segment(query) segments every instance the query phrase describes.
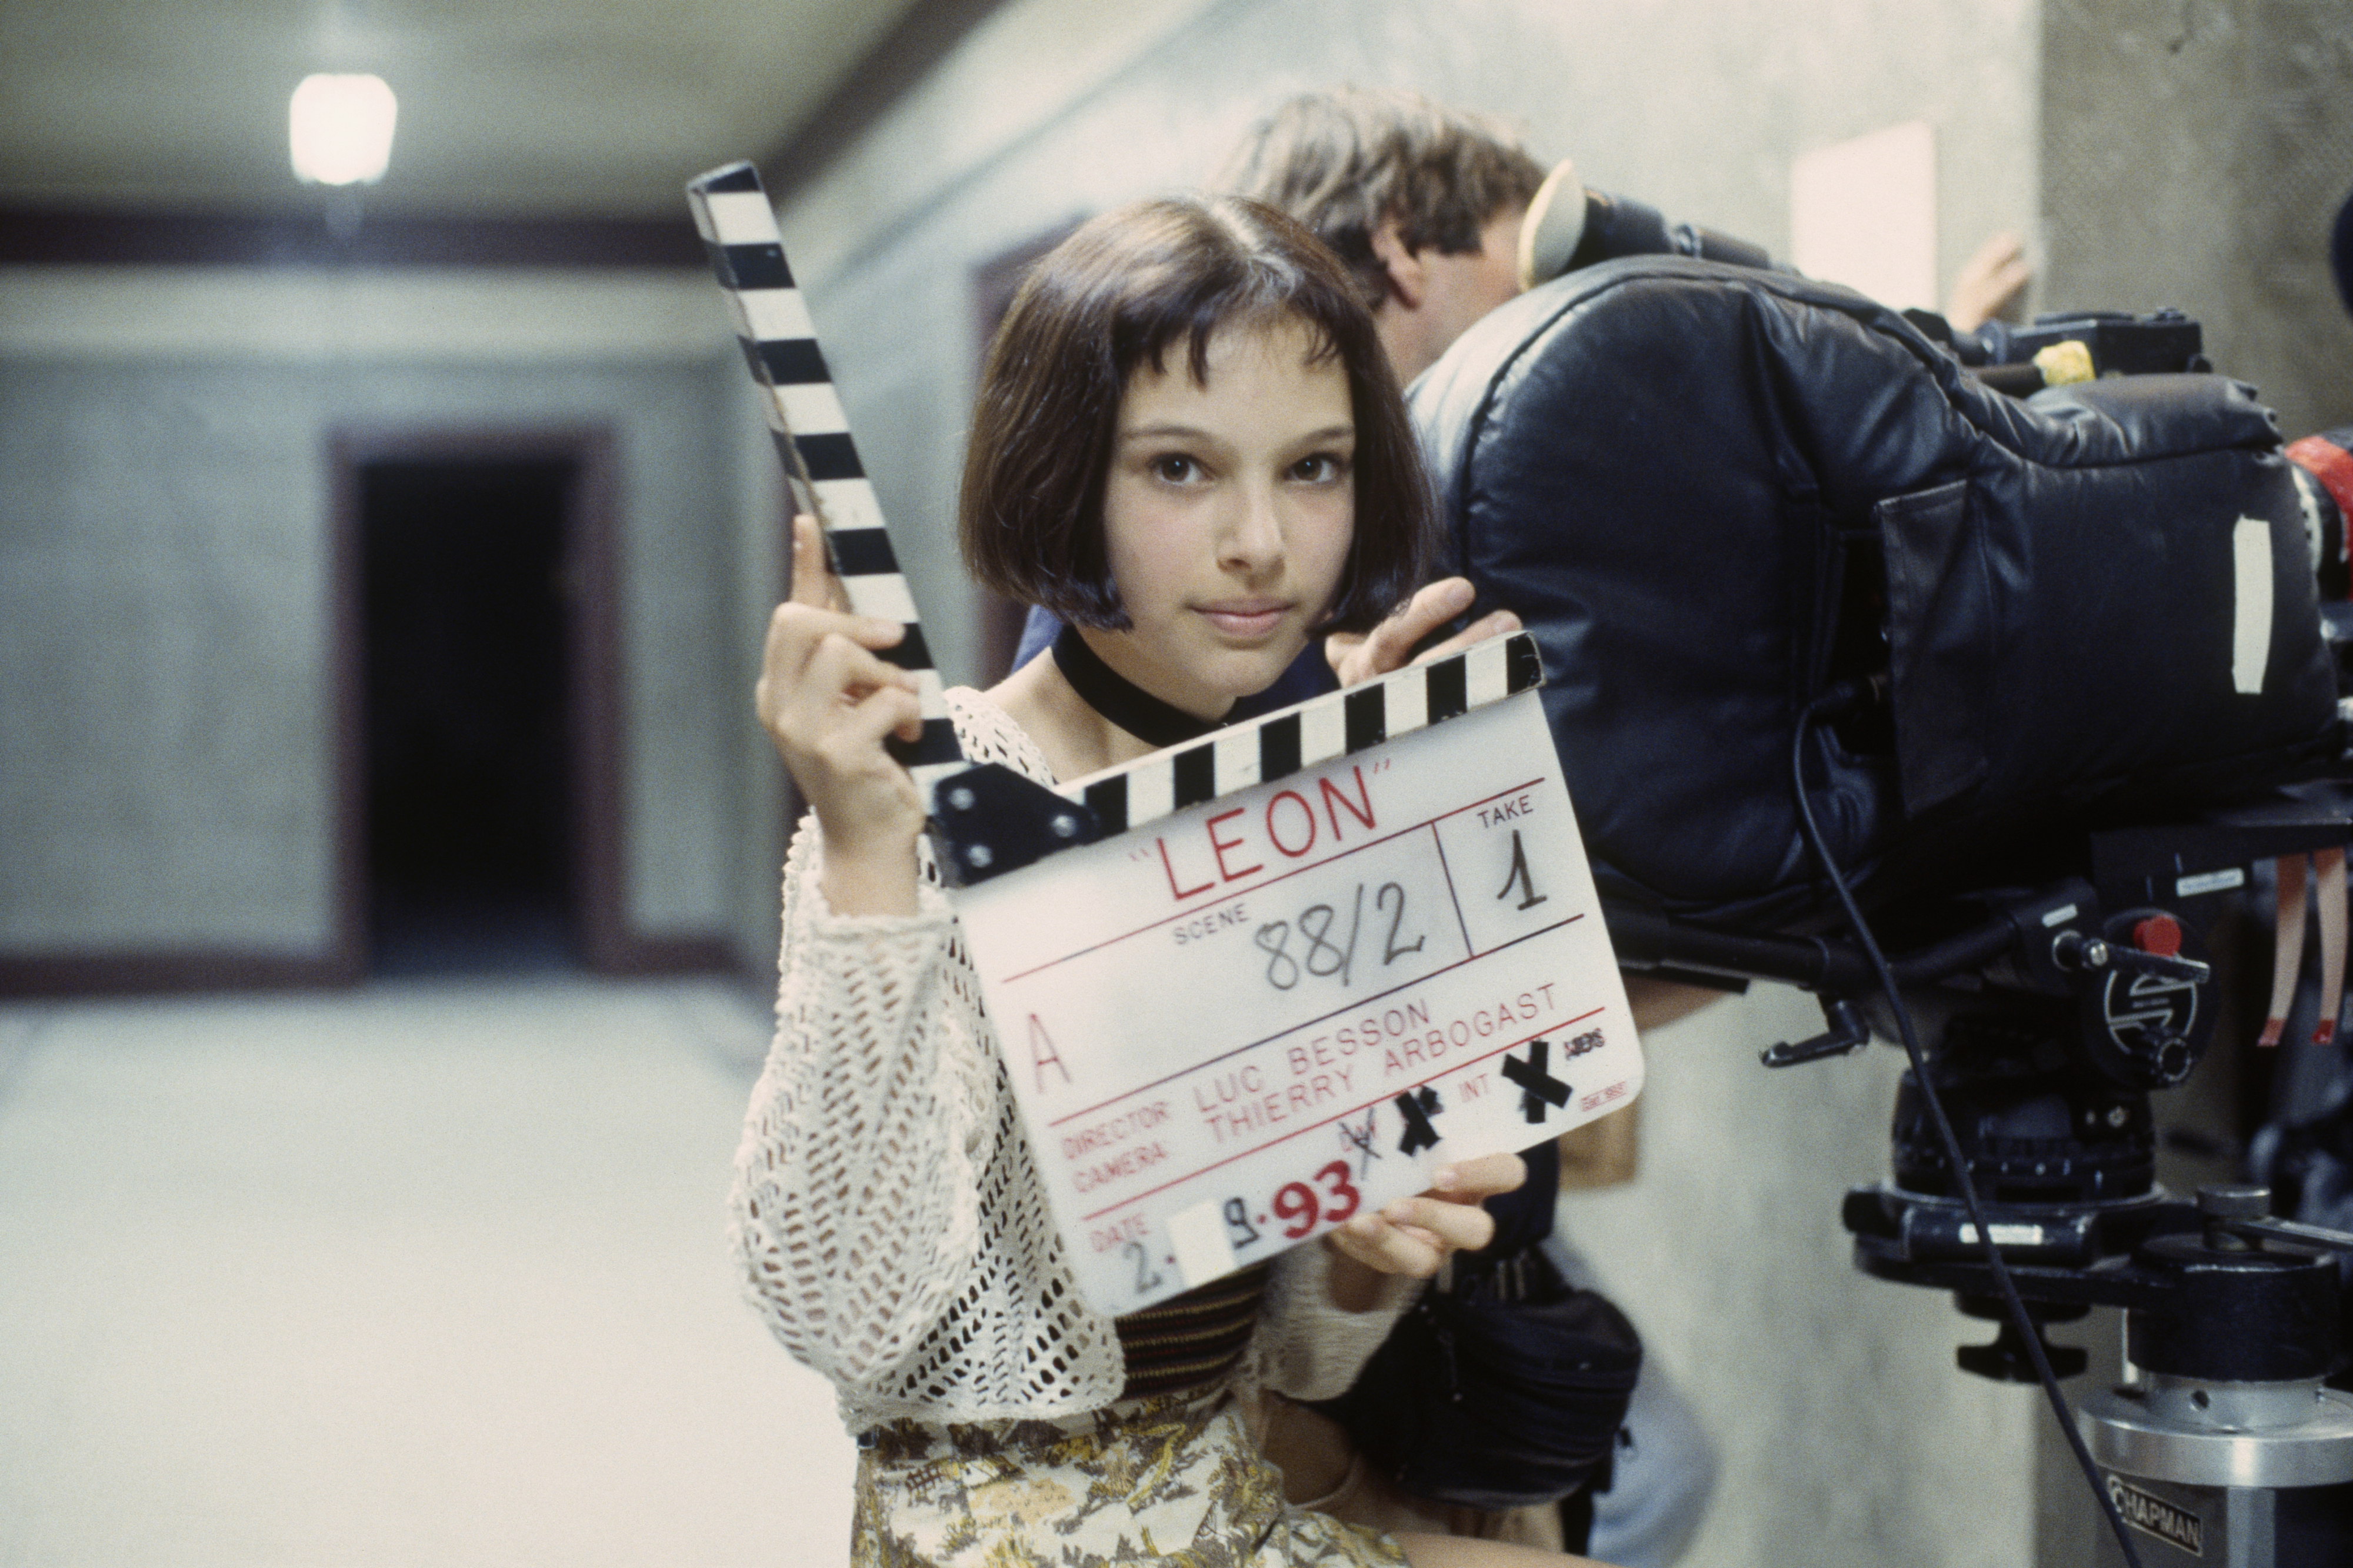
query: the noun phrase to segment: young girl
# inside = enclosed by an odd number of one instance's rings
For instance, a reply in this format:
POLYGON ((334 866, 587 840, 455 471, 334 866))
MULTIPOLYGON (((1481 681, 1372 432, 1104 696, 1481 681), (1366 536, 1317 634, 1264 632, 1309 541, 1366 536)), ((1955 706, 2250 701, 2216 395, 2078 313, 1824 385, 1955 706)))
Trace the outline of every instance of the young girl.
MULTIPOLYGON (((901 628, 842 612, 811 521, 796 521, 793 598, 772 619, 758 710, 811 808, 786 862, 778 1034, 749 1113, 733 1194, 735 1237, 755 1303, 791 1353, 831 1377, 861 1449, 851 1560, 860 1568, 1092 1564, 1155 1560, 1209 1566, 1557 1564, 1572 1560, 1479 1542, 1384 1535, 1288 1504, 1240 1414, 1261 1388, 1311 1399, 1338 1394, 1449 1251, 1484 1245, 1493 1225, 1478 1202, 1521 1179, 1512 1154, 1441 1169, 1435 1188, 1150 1310, 1111 1321, 1082 1300, 1056 1232, 977 987, 922 835, 925 805, 882 742, 920 731, 912 682, 881 657, 901 628)), ((1050 607, 1070 626, 1053 650, 987 693, 951 689, 947 705, 966 754, 1049 782, 1090 773, 1212 727, 1236 699, 1270 685, 1314 635, 1366 630, 1408 595, 1432 551, 1433 509, 1396 386, 1350 279, 1306 231, 1270 209, 1229 198, 1134 205, 1090 223, 1037 266, 991 347, 976 414, 962 500, 963 550, 976 578, 1003 595, 1050 607)))

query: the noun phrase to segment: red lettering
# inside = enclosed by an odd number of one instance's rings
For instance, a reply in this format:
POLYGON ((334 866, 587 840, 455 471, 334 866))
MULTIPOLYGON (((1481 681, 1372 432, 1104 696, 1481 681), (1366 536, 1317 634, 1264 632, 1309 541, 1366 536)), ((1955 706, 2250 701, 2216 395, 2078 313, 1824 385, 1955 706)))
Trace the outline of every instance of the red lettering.
POLYGON ((1192 889, 1179 888, 1168 854, 1165 839, 1155 837, 1155 842, 1173 896, 1180 901, 1186 899, 1209 889, 1215 884, 1208 880, 1192 889))
POLYGON ((1304 855, 1314 845, 1316 836, 1315 821, 1312 807, 1304 797, 1293 791, 1286 789, 1279 793, 1270 801, 1266 809, 1265 825, 1269 837, 1280 852, 1291 858, 1304 855), (1275 813, 1276 807, 1285 801, 1290 801, 1299 808, 1306 826, 1306 837, 1300 847, 1293 848, 1282 840, 1276 826, 1275 813))
POLYGON ((1358 789, 1361 805, 1350 802, 1345 794, 1335 786, 1328 777, 1318 781, 1322 795, 1336 839, 1342 836, 1335 804, 1345 809, 1368 829, 1375 827, 1375 818, 1369 801, 1368 786, 1359 765, 1352 769, 1358 789))
POLYGON ((1217 825, 1244 814, 1240 807, 1209 818, 1205 826, 1221 876, 1227 882, 1245 877, 1263 868, 1262 864, 1255 864, 1239 870, 1231 868, 1226 864, 1227 851, 1242 846, 1244 839, 1224 840, 1216 832, 1217 825))
POLYGON ((1044 1073, 1049 1063, 1060 1072, 1066 1085, 1071 1082, 1071 1076, 1038 1016, 1033 1012, 1029 1018, 1029 1039, 1037 1089, 1042 1093, 1046 1088, 1044 1073))

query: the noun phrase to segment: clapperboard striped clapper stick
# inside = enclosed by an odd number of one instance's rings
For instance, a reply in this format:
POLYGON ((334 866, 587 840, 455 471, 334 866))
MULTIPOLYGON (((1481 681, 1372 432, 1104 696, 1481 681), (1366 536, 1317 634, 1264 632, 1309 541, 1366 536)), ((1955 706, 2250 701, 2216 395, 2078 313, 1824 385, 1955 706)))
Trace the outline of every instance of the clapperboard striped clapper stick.
POLYGON ((917 677, 923 732, 915 742, 891 742, 892 752, 923 787, 964 764, 910 592, 900 569, 807 311, 785 257, 774 215, 753 164, 744 161, 713 171, 689 183, 690 204, 712 264, 733 310, 735 331, 762 397, 763 411, 789 478, 807 488, 796 501, 809 504, 820 522, 833 567, 855 614, 903 623, 905 638, 879 656, 917 677))
POLYGON ((699 176, 687 186, 691 206, 787 475, 803 486, 853 612, 904 623, 907 637, 880 656, 917 676, 924 726, 919 742, 891 742, 892 752, 933 796, 933 818, 953 849, 947 859, 951 880, 974 883, 1032 863, 1045 854, 1144 826, 1162 816, 1386 742, 1539 685, 1543 675, 1532 637, 1522 633, 1288 709, 1047 792, 1001 766, 969 767, 954 736, 911 591, 902 575, 754 165, 740 161, 699 176))
POLYGON ((738 163, 693 182, 692 201, 790 477, 818 515, 853 608, 908 625, 897 659, 922 680, 924 735, 899 754, 928 795, 939 860, 1054 1218, 1082 1290, 1106 1314, 1134 1311, 1325 1232, 1359 1211, 1423 1190, 1444 1161, 1528 1146, 1632 1100, 1642 1083, 1641 1061, 1556 756, 1534 689, 1542 674, 1531 637, 1499 638, 1050 789, 997 764, 969 766, 960 755, 908 595, 754 170, 738 163))

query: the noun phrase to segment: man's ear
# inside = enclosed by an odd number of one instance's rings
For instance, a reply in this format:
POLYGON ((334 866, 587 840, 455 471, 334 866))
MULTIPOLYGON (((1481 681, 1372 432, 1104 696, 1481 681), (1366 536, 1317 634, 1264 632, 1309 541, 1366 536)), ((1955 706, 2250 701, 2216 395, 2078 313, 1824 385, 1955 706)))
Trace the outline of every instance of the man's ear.
POLYGON ((1373 230, 1369 239, 1375 255, 1383 266, 1388 280, 1388 293, 1399 308, 1409 312, 1419 309, 1427 294, 1429 271, 1416 252, 1407 247, 1402 239, 1400 226, 1395 218, 1384 218, 1373 230))

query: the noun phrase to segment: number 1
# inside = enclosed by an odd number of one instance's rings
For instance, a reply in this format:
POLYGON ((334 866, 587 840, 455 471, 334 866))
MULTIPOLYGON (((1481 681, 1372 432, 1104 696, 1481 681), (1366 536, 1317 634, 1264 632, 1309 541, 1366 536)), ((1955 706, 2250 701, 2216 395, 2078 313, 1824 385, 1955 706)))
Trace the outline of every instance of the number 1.
POLYGON ((1524 910, 1546 900, 1548 896, 1537 893, 1534 890, 1525 847, 1519 829, 1514 828, 1512 837, 1513 848, 1510 872, 1503 888, 1495 896, 1500 899, 1509 896, 1515 882, 1520 887, 1523 896, 1515 910, 1524 910))

